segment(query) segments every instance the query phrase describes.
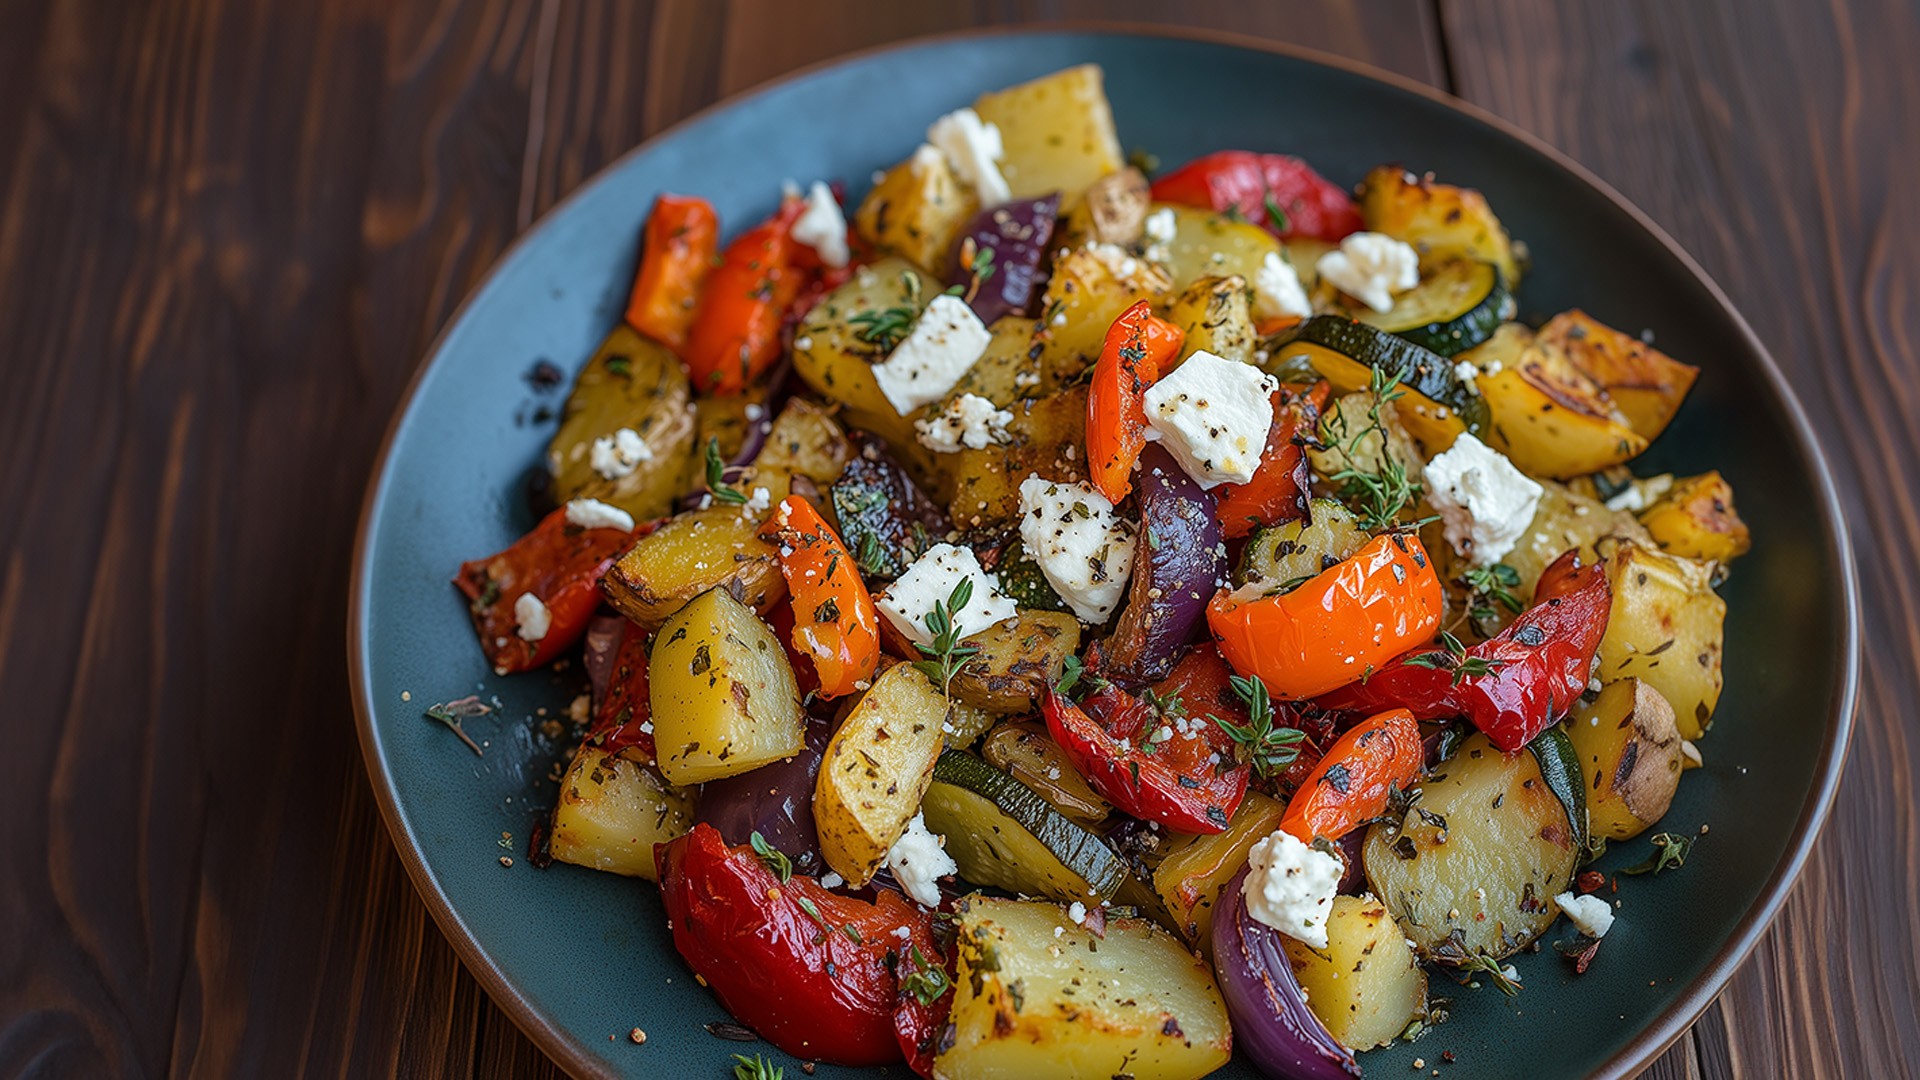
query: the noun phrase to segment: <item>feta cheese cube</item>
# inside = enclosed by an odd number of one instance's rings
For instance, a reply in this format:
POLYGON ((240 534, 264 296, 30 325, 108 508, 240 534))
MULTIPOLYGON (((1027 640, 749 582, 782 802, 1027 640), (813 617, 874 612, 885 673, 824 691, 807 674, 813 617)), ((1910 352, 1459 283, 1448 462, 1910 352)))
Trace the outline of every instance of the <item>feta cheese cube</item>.
POLYGON ((635 522, 630 513, 618 507, 590 498, 579 498, 568 501, 565 508, 565 519, 568 524, 584 529, 607 528, 630 532, 635 528, 635 522))
POLYGON ((549 631, 551 622, 551 612, 540 598, 529 592, 520 595, 515 601, 514 609, 517 626, 516 633, 523 640, 536 643, 544 639, 549 631))
POLYGON ((1380 233, 1358 232, 1344 238, 1338 249, 1322 254, 1316 265, 1321 278, 1376 311, 1384 313, 1392 309, 1394 294, 1412 289, 1419 284, 1418 256, 1414 249, 1403 242, 1380 233))
POLYGON ((907 338, 898 345, 887 360, 871 369, 881 390, 900 415, 905 416, 923 406, 943 398, 985 352, 992 335, 967 304, 958 297, 944 294, 936 297, 921 314, 907 338))
POLYGON ((916 813, 909 823, 906 830, 888 851, 887 864, 896 881, 912 900, 928 908, 938 907, 940 900, 937 878, 957 872, 957 864, 944 850, 942 839, 928 831, 922 814, 916 813))
POLYGON ((1022 544, 1054 588, 1083 623, 1100 624, 1110 616, 1126 592, 1135 552, 1135 541, 1130 524, 1116 514, 1112 503, 1087 483, 1055 483, 1031 475, 1020 484, 1022 544))
POLYGON ((650 448, 635 430, 623 427, 611 435, 596 438, 591 449, 590 464, 599 475, 608 480, 618 480, 632 474, 641 463, 652 460, 653 454, 650 448))
POLYGON ((768 488, 761 486, 753 489, 746 503, 742 504, 743 513, 756 514, 766 512, 771 506, 771 494, 768 488))
POLYGON ((956 175, 964 182, 973 187, 982 207, 989 208, 1008 202, 1011 198, 1010 189, 997 164, 1004 154, 1001 134, 996 125, 983 122, 972 108, 962 108, 939 118, 928 128, 926 142, 944 154, 956 175))
POLYGON ((1592 895, 1576 895, 1570 892, 1555 895, 1555 902, 1578 930, 1585 935, 1597 939, 1604 937, 1615 921, 1615 915, 1605 899, 1592 895))
POLYGON ((1478 393, 1477 380, 1479 372, 1473 363, 1463 360, 1455 362, 1453 369, 1456 379, 1466 387, 1469 392, 1478 393))
POLYGON ((965 606, 949 614, 962 639, 1017 616, 1015 601, 1001 593, 997 579, 983 569, 972 549, 941 543, 930 548, 876 600, 876 608, 908 639, 918 645, 932 645, 934 637, 925 620, 936 604, 949 601, 956 586, 963 580, 972 582, 972 592, 965 606))
POLYGON ((1542 487, 1518 470, 1505 456, 1488 447, 1470 433, 1461 433, 1449 450, 1433 458, 1422 470, 1428 501, 1443 517, 1446 537, 1458 553, 1469 554, 1475 566, 1488 566, 1500 561, 1526 533, 1543 493, 1542 487))
POLYGON ((915 422, 919 442, 935 452, 950 453, 964 448, 979 449, 1009 441, 1008 426, 1014 417, 1010 411, 997 408, 991 400, 969 393, 954 399, 939 413, 915 422))
POLYGON ((1344 868, 1339 858, 1312 848, 1288 832, 1277 831, 1255 843, 1249 854, 1249 869, 1243 884, 1243 896, 1249 917, 1318 949, 1328 947, 1327 922, 1344 868))
POLYGON ((1256 317, 1267 319, 1291 316, 1303 318, 1312 314, 1312 307, 1294 267, 1277 253, 1269 251, 1256 274, 1254 284, 1255 301, 1254 306, 1256 317))
POLYGON ((825 266, 837 268, 846 266, 851 259, 847 238, 847 224, 840 206, 825 182, 814 181, 808 190, 805 209, 793 223, 790 233, 793 239, 814 249, 825 266))
POLYGON ((1203 489, 1224 483, 1246 483, 1259 465, 1273 420, 1272 394, 1279 388, 1276 380, 1254 367, 1200 349, 1182 363, 1180 367, 1148 389, 1143 399, 1150 439, 1160 440, 1203 489))
POLYGON ((1144 235, 1149 244, 1166 245, 1172 243, 1177 233, 1177 226, 1174 211, 1169 207, 1163 207, 1148 214, 1144 221, 1144 235))

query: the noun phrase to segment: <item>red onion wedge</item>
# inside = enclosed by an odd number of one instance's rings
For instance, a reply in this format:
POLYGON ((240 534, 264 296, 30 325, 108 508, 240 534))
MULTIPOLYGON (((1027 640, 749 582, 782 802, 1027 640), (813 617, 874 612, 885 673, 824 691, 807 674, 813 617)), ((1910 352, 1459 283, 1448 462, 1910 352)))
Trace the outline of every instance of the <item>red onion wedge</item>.
POLYGON ((1251 918, 1246 909, 1242 892, 1247 873, 1245 869, 1235 876, 1222 895, 1213 926, 1214 962, 1219 985, 1231 1018, 1236 1050, 1244 1052, 1265 1075, 1283 1080, 1339 1080, 1362 1075, 1351 1053, 1335 1041, 1319 1018, 1313 1014, 1294 975, 1279 931, 1251 918))
POLYGON ((1207 604, 1222 579, 1225 566, 1222 527, 1216 514, 1216 497, 1195 483, 1164 448, 1149 443, 1140 457, 1137 488, 1141 517, 1128 603, 1102 651, 1105 666, 1101 673, 1127 687, 1161 680, 1172 670, 1180 651, 1204 624, 1207 604))
POLYGON ((747 844, 754 832, 759 832, 769 845, 790 857, 797 872, 814 875, 824 867, 819 851, 812 801, 816 778, 833 725, 828 719, 808 718, 804 749, 793 757, 768 764, 750 772, 705 784, 700 795, 696 820, 714 826, 729 845, 747 844))
POLYGON ((969 289, 968 302, 982 322, 990 325, 1003 315, 1024 313, 1041 291, 1043 272, 1059 206, 1057 192, 1040 197, 1011 202, 979 212, 969 223, 957 243, 947 277, 948 282, 969 289))

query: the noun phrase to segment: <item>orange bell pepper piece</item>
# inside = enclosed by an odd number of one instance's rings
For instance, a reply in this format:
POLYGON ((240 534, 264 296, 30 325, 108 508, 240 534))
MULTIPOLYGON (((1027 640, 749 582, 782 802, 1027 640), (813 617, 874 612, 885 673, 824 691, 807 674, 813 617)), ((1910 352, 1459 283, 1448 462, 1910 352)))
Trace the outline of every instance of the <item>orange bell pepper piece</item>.
POLYGON ((1094 369, 1089 390, 1086 442, 1092 483, 1103 495, 1117 504, 1132 488, 1131 472, 1145 445, 1146 422, 1142 404, 1144 393, 1159 377, 1162 364, 1177 353, 1185 337, 1182 328, 1151 315, 1148 302, 1143 300, 1130 307, 1111 325, 1094 369))
POLYGON ((706 200, 694 197, 665 194, 658 196, 645 228, 641 262, 625 317, 633 328, 680 353, 684 347, 699 304, 703 287, 713 267, 718 237, 718 215, 706 200))
POLYGON ((1391 790, 1409 791, 1424 766, 1424 749, 1418 724, 1409 710, 1394 709, 1371 716, 1343 734, 1303 779, 1286 808, 1279 828, 1308 844, 1318 836, 1333 841, 1386 811, 1391 790))
POLYGON ((1248 483, 1221 487, 1216 511, 1227 539, 1242 537, 1261 526, 1280 524, 1306 515, 1310 478, 1305 449, 1295 441, 1303 435, 1310 437, 1317 427, 1319 414, 1330 393, 1329 384, 1322 379, 1304 394, 1292 395, 1284 389, 1273 395, 1274 419, 1259 465, 1248 483))
POLYGON ((829 698, 850 694, 874 676, 879 657, 879 629, 876 609, 855 562, 837 534, 808 500, 789 494, 775 511, 760 536, 779 547, 782 572, 789 589, 793 616, 792 643, 795 650, 810 657, 818 677, 821 695, 829 698))
POLYGON ((1226 589, 1216 593, 1208 608, 1208 621, 1225 659, 1238 672, 1261 679, 1275 699, 1294 700, 1313 697, 1351 682, 1408 649, 1431 639, 1439 626, 1443 603, 1442 585, 1417 536, 1396 532, 1375 537, 1353 556, 1286 593, 1237 603, 1226 589))
POLYGON ((804 199, 787 198, 777 214, 734 240, 726 249, 721 263, 710 275, 682 355, 696 392, 720 395, 740 394, 779 357, 783 318, 809 276, 794 264, 796 242, 791 237, 791 226, 805 208, 804 199))

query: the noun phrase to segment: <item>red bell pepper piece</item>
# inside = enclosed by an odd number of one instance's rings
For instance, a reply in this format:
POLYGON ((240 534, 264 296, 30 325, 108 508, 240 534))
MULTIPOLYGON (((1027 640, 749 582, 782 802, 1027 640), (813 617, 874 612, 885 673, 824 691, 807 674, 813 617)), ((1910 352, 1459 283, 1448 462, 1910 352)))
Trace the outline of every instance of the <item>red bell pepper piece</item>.
POLYGON ((923 949, 917 953, 910 946, 904 950, 896 968, 902 986, 893 1020, 896 1038, 909 1066, 920 1076, 932 1078, 933 1062, 948 1024, 955 994, 951 987, 955 972, 953 961, 923 949))
POLYGON ((1236 764, 1227 737, 1201 711, 1182 724, 1163 718, 1152 706, 1107 683, 1086 697, 1083 708, 1049 686, 1041 703, 1050 735, 1090 785, 1117 808, 1137 818, 1156 821, 1179 832, 1216 833, 1224 831, 1243 798, 1249 781, 1250 765, 1236 764), (1170 739, 1151 739, 1163 725, 1172 731, 1170 739))
POLYGON ((1177 354, 1185 334, 1181 328, 1151 315, 1149 302, 1143 300, 1130 307, 1111 325, 1093 371, 1088 393, 1086 437, 1091 483, 1111 501, 1118 503, 1132 488, 1131 473, 1145 445, 1146 422, 1142 402, 1146 390, 1158 379, 1164 362, 1177 354))
POLYGON ((638 625, 629 621, 624 624, 603 699, 597 705, 584 742, 613 755, 632 750, 630 755, 652 764, 656 759, 650 716, 650 694, 647 635, 638 625))
POLYGON ((1150 189, 1154 200, 1227 212, 1234 211, 1248 221, 1257 223, 1279 238, 1308 237, 1333 243, 1365 227, 1358 209, 1348 192, 1318 175, 1306 162, 1288 155, 1229 150, 1206 155, 1156 180, 1150 189))
POLYGON ((784 318, 808 276, 805 270, 795 265, 797 242, 791 238, 791 226, 805 208, 804 199, 789 197, 774 216, 739 237, 726 247, 721 265, 712 271, 682 356, 696 392, 723 395, 739 394, 772 364, 781 351, 780 334, 784 318))
POLYGON ((1409 791, 1419 776, 1425 761, 1420 729, 1409 710, 1393 709, 1365 719, 1338 739, 1303 778, 1287 806, 1279 828, 1310 844, 1317 836, 1336 841, 1356 827, 1385 813, 1392 790, 1409 791))
POLYGON ((878 663, 880 648, 877 611, 855 561, 833 528, 805 498, 789 494, 776 509, 761 531, 761 538, 777 546, 795 625, 789 640, 794 650, 805 654, 816 674, 818 688, 823 697, 838 697, 856 692, 872 679, 878 663))
POLYGON ((645 227, 642 258, 625 317, 630 326, 678 352, 684 348, 690 326, 695 318, 703 287, 713 267, 718 235, 718 215, 705 199, 663 193, 657 197, 645 227))
POLYGON ((1329 384, 1322 380, 1304 394, 1291 394, 1285 388, 1274 395, 1274 419, 1260 464, 1248 483, 1221 487, 1216 510, 1227 539, 1248 535, 1256 528, 1291 521, 1306 515, 1311 477, 1306 452, 1299 440, 1311 438, 1317 427, 1319 415, 1330 393, 1329 384))
POLYGON ((1422 648, 1403 654, 1360 683, 1345 687, 1318 699, 1326 708, 1364 710, 1401 706, 1421 720, 1465 715, 1502 752, 1515 752, 1566 713, 1587 687, 1594 657, 1611 612, 1611 588, 1601 564, 1581 565, 1577 551, 1567 551, 1544 571, 1536 588, 1534 603, 1498 636, 1468 648, 1422 648))
POLYGON ((796 875, 783 883, 746 845, 730 849, 712 826, 701 823, 688 834, 657 848, 662 894, 677 950, 734 1017, 772 1044, 795 1057, 852 1066, 898 1063, 904 1057, 894 1028, 899 986, 893 967, 916 946, 926 956, 936 955, 930 917, 892 891, 880 891, 874 903, 828 891, 811 878, 796 875))
POLYGON ((584 529, 567 523, 564 506, 548 514, 536 527, 501 553, 462 564, 453 584, 469 598, 469 610, 483 651, 496 673, 503 675, 534 669, 549 663, 581 639, 601 600, 597 582, 614 560, 640 533, 608 528, 584 529), (530 593, 546 606, 550 621, 544 636, 533 642, 520 637, 516 605, 522 595, 530 593))

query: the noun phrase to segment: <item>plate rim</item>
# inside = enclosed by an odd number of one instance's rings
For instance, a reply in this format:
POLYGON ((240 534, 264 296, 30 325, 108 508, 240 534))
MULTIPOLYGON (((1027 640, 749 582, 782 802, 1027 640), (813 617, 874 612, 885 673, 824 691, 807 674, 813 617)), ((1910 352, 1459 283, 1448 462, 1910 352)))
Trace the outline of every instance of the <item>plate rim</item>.
POLYGON ((1803 407, 1772 355, 1718 283, 1665 229, 1616 189, 1554 145, 1484 108, 1406 76, 1321 50, 1232 31, 1125 21, 1068 20, 966 28, 885 42, 825 58, 729 94, 654 133, 606 163, 517 234, 447 317, 397 400, 372 465, 356 526, 346 625, 348 678, 363 761, 384 824, 417 894, 466 967, 496 1004, 550 1058, 571 1076, 613 1076, 579 1038, 537 1009, 486 951, 430 873, 417 837, 401 814, 397 793, 374 721, 366 632, 370 609, 371 535, 388 482, 395 440, 447 340, 496 272, 584 193, 632 157, 712 115, 776 93, 788 84, 837 67, 903 50, 982 39, 1073 34, 1199 42, 1265 53, 1366 78, 1458 113, 1517 143, 1602 196, 1660 244, 1703 288, 1758 360, 1767 388, 1782 407, 1797 455, 1815 480, 1824 541, 1839 565, 1839 686, 1829 705, 1816 777, 1788 838, 1787 850, 1731 933, 1674 1004, 1589 1074, 1593 1080, 1623 1080, 1637 1074, 1681 1037, 1710 1006, 1774 921, 1803 870, 1836 797, 1855 723, 1859 700, 1861 615, 1857 566, 1833 473, 1803 407))

